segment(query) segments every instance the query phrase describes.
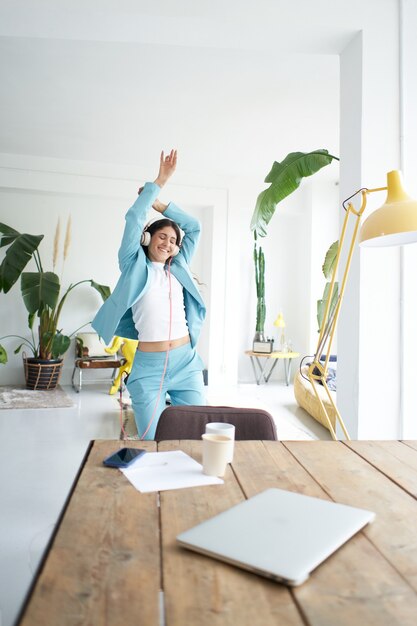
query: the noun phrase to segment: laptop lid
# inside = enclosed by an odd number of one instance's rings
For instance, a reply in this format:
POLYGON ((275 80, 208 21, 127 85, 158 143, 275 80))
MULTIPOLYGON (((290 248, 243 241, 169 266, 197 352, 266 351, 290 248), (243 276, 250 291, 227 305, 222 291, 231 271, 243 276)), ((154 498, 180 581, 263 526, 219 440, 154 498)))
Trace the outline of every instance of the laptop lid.
POLYGON ((368 523, 374 520, 375 514, 369 511, 324 500, 274 488, 269 489, 178 535, 177 540, 184 547, 211 556, 272 579, 293 586, 298 585, 305 581, 313 570, 344 543, 368 523))

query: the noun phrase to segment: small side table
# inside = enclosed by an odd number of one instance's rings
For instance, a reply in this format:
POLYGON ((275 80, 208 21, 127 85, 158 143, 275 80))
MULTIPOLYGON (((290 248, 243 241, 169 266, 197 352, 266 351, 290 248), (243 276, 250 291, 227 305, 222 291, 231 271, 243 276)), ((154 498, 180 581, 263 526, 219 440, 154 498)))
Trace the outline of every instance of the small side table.
POLYGON ((295 352, 279 352, 277 351, 269 353, 259 353, 249 350, 244 352, 250 357, 256 381, 258 385, 263 381, 267 384, 271 375, 277 364, 280 359, 284 360, 284 365, 286 384, 288 387, 290 380, 292 360, 299 357, 301 353, 295 352), (265 359, 262 365, 260 359, 265 359), (268 364, 269 366, 269 372, 268 369, 268 364))

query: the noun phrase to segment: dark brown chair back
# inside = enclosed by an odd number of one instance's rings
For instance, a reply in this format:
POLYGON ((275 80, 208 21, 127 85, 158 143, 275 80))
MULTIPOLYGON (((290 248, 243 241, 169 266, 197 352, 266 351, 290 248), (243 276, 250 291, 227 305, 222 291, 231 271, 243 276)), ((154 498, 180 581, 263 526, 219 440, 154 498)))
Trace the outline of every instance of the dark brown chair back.
POLYGON ((155 435, 155 441, 183 439, 200 439, 205 430, 206 424, 210 422, 225 422, 235 425, 235 440, 278 440, 276 427, 272 416, 266 411, 261 409, 234 407, 210 406, 170 406, 163 411, 158 422, 155 435))

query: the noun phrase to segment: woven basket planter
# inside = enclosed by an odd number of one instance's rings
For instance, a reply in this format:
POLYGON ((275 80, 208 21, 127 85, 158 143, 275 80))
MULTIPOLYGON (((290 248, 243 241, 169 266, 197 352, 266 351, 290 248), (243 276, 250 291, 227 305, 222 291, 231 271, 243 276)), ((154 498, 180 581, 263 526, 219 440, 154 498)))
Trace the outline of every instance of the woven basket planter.
POLYGON ((57 387, 62 371, 63 359, 47 360, 23 357, 26 384, 26 388, 34 390, 52 390, 57 387))

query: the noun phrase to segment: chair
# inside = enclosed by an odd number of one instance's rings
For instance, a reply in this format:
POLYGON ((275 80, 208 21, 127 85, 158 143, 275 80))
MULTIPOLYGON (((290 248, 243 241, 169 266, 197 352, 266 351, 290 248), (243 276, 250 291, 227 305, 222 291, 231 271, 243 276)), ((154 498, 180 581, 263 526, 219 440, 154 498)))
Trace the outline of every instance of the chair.
MULTIPOLYGON (((105 346, 100 340, 96 333, 79 333, 76 338, 76 357, 72 377, 72 385, 77 394, 81 391, 83 384, 83 372, 93 370, 112 369, 111 379, 114 381, 118 368, 121 368, 125 363, 125 359, 114 356, 109 356, 106 352, 105 346), (78 382, 74 381, 78 372, 78 382)), ((109 380, 102 378, 89 378, 88 383, 105 382, 109 380)))
POLYGON ((162 412, 157 425, 155 436, 156 441, 180 439, 200 439, 205 430, 206 424, 212 422, 226 422, 235 425, 235 440, 278 440, 277 433, 273 418, 267 411, 260 409, 216 406, 169 406, 162 412))

